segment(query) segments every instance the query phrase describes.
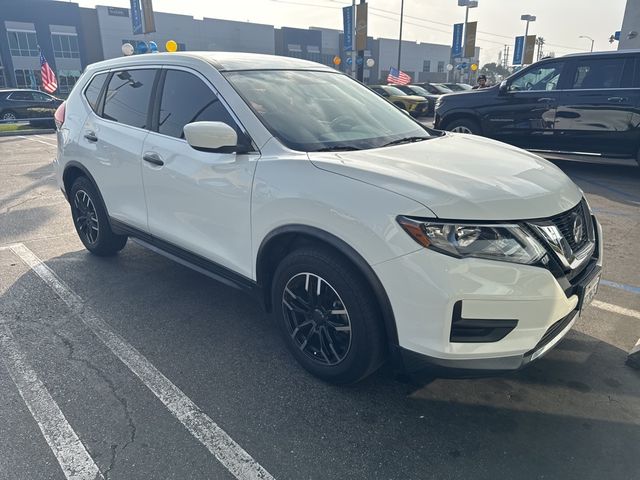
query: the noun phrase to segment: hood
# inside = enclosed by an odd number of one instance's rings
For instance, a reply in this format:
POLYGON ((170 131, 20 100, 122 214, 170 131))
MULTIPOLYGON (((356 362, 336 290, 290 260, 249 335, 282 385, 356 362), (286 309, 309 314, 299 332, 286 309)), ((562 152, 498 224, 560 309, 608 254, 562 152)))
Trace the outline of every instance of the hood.
POLYGON ((570 209, 581 200, 581 191, 559 168, 538 156, 512 146, 477 136, 457 134, 446 135, 419 142, 369 150, 333 153, 323 152, 311 152, 308 157, 318 168, 374 185, 416 200, 435 213, 438 218, 465 220, 519 220, 548 217, 570 209))

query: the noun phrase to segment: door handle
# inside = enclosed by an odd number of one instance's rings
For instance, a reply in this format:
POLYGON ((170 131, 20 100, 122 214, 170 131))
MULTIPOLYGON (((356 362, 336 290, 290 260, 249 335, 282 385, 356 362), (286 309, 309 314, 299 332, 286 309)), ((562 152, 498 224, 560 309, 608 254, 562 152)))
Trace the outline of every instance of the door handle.
POLYGON ((88 141, 93 142, 97 142, 98 140, 98 138, 93 131, 87 131, 84 136, 88 141))
POLYGON ((143 160, 149 163, 159 166, 163 166, 164 164, 160 157, 157 153, 152 152, 148 152, 143 155, 143 160))
POLYGON ((550 103, 554 101, 554 99, 552 98, 546 97, 542 97, 544 98, 539 98, 538 101, 540 103, 550 103))
POLYGON ((612 102, 621 103, 627 100, 629 100, 625 97, 621 97, 616 96, 612 97, 610 97, 606 100, 609 102, 612 102))

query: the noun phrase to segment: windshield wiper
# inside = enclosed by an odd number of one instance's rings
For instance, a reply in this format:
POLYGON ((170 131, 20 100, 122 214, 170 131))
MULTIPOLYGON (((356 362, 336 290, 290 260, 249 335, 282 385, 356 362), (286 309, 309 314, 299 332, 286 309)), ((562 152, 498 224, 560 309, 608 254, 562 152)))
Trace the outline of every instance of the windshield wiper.
POLYGON ((395 145, 406 143, 412 143, 417 142, 431 138, 432 137, 412 136, 410 137, 405 137, 388 143, 381 146, 380 148, 395 145))
POLYGON ((336 146, 326 147, 319 149, 313 151, 316 152, 323 152, 342 151, 352 151, 361 150, 357 148, 352 146, 342 145, 338 145, 336 146))

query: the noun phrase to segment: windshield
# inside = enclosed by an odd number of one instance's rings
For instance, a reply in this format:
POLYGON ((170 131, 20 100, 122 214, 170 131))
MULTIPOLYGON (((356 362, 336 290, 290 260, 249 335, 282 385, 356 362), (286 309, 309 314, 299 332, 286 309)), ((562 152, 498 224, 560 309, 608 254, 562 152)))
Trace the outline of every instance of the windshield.
POLYGON ((422 96, 427 96, 430 94, 425 89, 419 86, 411 86, 409 87, 413 93, 422 96))
POLYGON ((407 94, 397 87, 393 86, 382 86, 382 87, 389 95, 398 96, 403 96, 407 95, 407 94))
POLYGON ((448 88, 442 84, 433 84, 436 89, 437 89, 439 93, 452 93, 452 89, 448 88))
POLYGON ((225 76, 270 131, 274 135, 289 148, 300 151, 339 150, 351 150, 375 148, 410 137, 429 137, 429 131, 365 86, 340 73, 313 71, 267 70, 226 72, 225 76))

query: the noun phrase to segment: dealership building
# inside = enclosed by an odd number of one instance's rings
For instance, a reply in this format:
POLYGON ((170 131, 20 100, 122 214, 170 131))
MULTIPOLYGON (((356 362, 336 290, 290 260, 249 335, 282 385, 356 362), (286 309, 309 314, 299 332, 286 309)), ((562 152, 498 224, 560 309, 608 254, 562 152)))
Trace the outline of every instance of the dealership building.
POLYGON ((626 8, 620 33, 619 45, 619 49, 640 49, 640 3, 636 0, 627 0, 626 8))
MULTIPOLYGON (((0 37, 8 40, 0 42, 0 87, 19 87, 34 88, 40 85, 39 47, 58 76, 59 93, 63 94, 69 91, 87 64, 123 55, 121 49, 124 43, 136 44, 142 41, 155 41, 161 48, 169 40, 177 41, 180 50, 216 50, 274 54, 311 60, 343 70, 350 69, 343 46, 343 34, 341 30, 312 27, 308 29, 286 27, 276 28, 272 25, 207 18, 199 19, 186 15, 155 12, 155 32, 144 35, 133 35, 130 10, 126 8, 102 6, 83 8, 74 3, 51 0, 0 0, 0 37), (342 63, 334 65, 334 57, 340 57, 342 63)), ((448 74, 446 66, 451 62, 451 47, 447 45, 403 41, 401 69, 410 75, 416 81, 446 81, 448 74)), ((364 59, 374 59, 373 67, 364 67, 364 81, 370 83, 385 82, 390 67, 397 65, 398 40, 368 37, 364 59)), ((479 52, 476 48, 476 62, 479 52)))

